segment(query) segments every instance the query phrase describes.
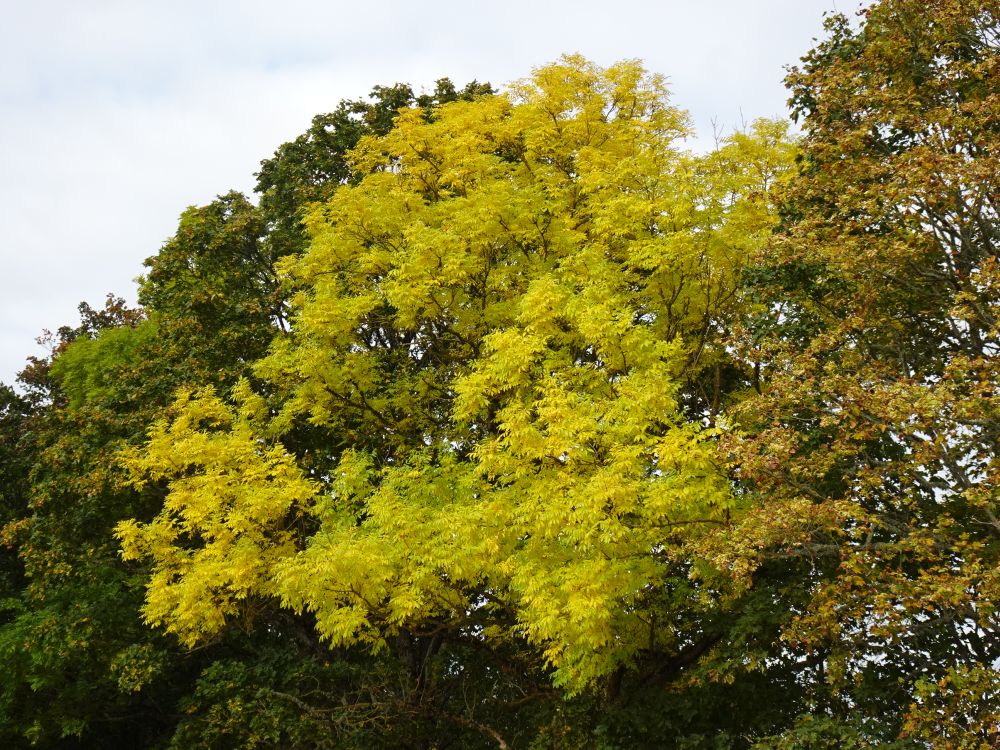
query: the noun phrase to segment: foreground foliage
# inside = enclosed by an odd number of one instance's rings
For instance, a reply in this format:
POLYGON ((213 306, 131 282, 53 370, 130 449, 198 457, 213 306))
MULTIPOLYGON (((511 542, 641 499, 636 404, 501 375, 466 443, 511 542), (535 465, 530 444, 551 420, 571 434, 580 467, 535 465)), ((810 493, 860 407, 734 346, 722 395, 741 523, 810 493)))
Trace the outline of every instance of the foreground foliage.
POLYGON ((765 174, 780 173, 784 152, 773 144, 781 129, 771 125, 701 161, 674 151, 684 117, 666 104, 661 84, 630 64, 602 71, 570 58, 538 73, 514 95, 442 106, 430 123, 419 109, 402 115, 390 135, 362 142, 353 157, 368 176, 313 209, 306 219, 313 243, 285 272, 301 290, 294 303, 293 334, 280 339, 255 371, 273 386, 275 408, 241 389, 236 414, 210 393, 181 401, 174 420, 156 427, 147 446, 128 455, 127 464, 141 480, 171 482, 164 510, 152 524, 120 526, 126 557, 152 557, 155 567, 145 614, 192 644, 217 631, 252 595, 279 598, 285 606, 314 613, 320 635, 334 646, 368 643, 378 649, 401 632, 423 629, 488 644, 518 636, 539 647, 558 684, 576 692, 646 653, 667 650, 687 636, 669 626, 677 608, 696 608, 696 599, 662 600, 690 574, 683 538, 717 524, 737 510, 724 475, 714 463, 709 430, 683 413, 678 391, 724 355, 709 336, 731 312, 736 270, 771 226, 765 205, 748 199, 765 174), (325 430, 331 472, 309 478, 275 439, 303 419, 325 430), (317 527, 298 552, 294 530, 304 521, 317 527))

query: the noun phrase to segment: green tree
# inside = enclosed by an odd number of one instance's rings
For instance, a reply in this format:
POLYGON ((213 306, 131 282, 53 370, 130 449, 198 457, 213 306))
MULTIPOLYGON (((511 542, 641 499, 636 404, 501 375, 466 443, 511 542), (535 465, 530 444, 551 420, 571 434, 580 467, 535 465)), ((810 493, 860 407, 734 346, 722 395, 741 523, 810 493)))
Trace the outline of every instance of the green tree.
POLYGON ((165 720, 149 694, 135 697, 129 684, 131 671, 154 674, 170 644, 158 635, 144 632, 136 617, 143 581, 120 564, 106 536, 119 514, 142 512, 134 497, 120 495, 111 459, 123 438, 138 433, 134 412, 123 408, 131 392, 126 374, 135 371, 129 357, 137 348, 129 339, 145 329, 139 314, 111 296, 102 310, 81 305, 81 326, 61 329, 53 341, 57 362, 66 357, 62 368, 38 360, 28 369, 30 390, 34 403, 29 423, 20 423, 15 447, 30 470, 22 479, 22 505, 7 505, 3 539, 16 553, 24 574, 15 591, 10 592, 8 616, 0 623, 0 652, 6 673, 0 717, 0 735, 7 745, 74 746, 86 734, 95 743, 151 744, 165 720))

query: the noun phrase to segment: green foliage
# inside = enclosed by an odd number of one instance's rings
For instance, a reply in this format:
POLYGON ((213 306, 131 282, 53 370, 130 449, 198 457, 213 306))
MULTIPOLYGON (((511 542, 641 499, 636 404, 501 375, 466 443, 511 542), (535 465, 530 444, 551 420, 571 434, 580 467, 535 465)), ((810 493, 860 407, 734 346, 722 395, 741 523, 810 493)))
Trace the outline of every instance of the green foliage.
MULTIPOLYGON (((16 524, 26 511, 28 501, 30 461, 30 429, 32 410, 28 401, 6 385, 0 384, 0 529, 7 529, 9 524, 16 524)), ((9 549, 5 539, 0 537, 4 543, 0 553, 0 601, 6 603, 18 588, 22 579, 22 567, 16 557, 9 549)), ((0 604, 4 609, 10 604, 0 604)))
POLYGON ((67 397, 69 406, 76 409, 91 401, 127 401, 130 394, 117 392, 122 379, 119 373, 121 369, 132 365, 137 357, 143 356, 148 345, 155 340, 159 333, 155 322, 147 320, 134 327, 127 326, 103 329, 95 338, 77 338, 66 347, 52 363, 51 373, 67 397))
POLYGON ((794 726, 779 736, 767 738, 753 745, 753 750, 798 750, 803 747, 812 750, 866 750, 877 747, 881 750, 916 750, 920 745, 912 741, 880 742, 871 738, 872 732, 866 730, 862 722, 840 721, 826 717, 806 715, 800 718, 794 726))

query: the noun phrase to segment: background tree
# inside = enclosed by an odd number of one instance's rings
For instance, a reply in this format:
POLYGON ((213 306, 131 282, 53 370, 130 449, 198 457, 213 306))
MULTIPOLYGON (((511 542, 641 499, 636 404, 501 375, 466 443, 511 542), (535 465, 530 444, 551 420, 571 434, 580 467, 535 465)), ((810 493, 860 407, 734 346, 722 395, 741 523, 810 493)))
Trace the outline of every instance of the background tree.
POLYGON ((867 742, 914 737, 938 747, 990 747, 1000 740, 995 666, 1000 655, 998 481, 998 263, 998 129, 1000 125, 1000 12, 995 2, 884 0, 863 13, 859 27, 840 15, 827 20, 828 37, 788 75, 793 107, 805 130, 799 174, 784 192, 783 228, 747 275, 762 307, 739 338, 750 367, 762 371, 762 393, 730 413, 745 434, 729 438, 741 483, 760 506, 760 516, 747 515, 718 558, 735 565, 756 559, 765 571, 782 559, 808 559, 811 571, 799 581, 812 597, 785 629, 783 642, 803 660, 801 676, 814 715, 853 722, 867 742))

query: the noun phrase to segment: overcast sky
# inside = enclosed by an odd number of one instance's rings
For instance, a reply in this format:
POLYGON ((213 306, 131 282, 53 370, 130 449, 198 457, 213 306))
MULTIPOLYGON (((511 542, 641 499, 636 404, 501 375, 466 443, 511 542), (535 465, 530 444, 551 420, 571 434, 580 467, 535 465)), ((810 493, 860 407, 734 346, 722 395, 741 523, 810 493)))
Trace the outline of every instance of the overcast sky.
POLYGON ((313 114, 332 110, 341 99, 363 97, 374 85, 407 82, 424 89, 445 75, 460 85, 474 78, 501 86, 568 52, 579 52, 603 66, 624 58, 641 58, 649 70, 667 75, 676 104, 690 111, 704 143, 710 142, 713 121, 726 130, 760 116, 784 116, 783 66, 797 61, 821 34, 824 10, 853 11, 859 3, 841 0, 497 0, 487 3, 445 0, 281 0, 0 0, 0 306, 0 380, 10 383, 28 355, 45 353, 33 343, 41 331, 79 322, 75 307, 82 299, 99 306, 108 291, 135 301, 135 276, 174 230, 180 211, 232 189, 251 191, 259 161, 306 129, 313 114))

